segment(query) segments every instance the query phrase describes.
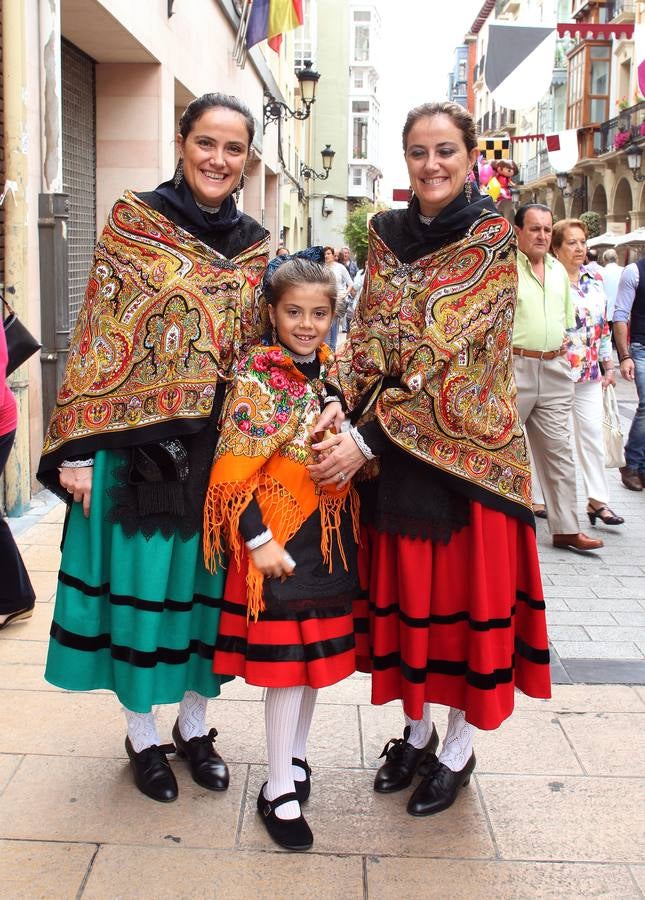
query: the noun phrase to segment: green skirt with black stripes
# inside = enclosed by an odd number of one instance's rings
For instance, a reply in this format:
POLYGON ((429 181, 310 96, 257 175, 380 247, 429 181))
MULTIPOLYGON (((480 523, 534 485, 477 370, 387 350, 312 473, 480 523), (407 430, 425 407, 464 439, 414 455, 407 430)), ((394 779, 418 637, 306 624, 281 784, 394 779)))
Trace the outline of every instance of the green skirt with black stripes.
POLYGON ((125 708, 139 712, 150 712, 152 705, 179 702, 188 689, 212 698, 219 694, 221 684, 232 679, 212 673, 214 647, 218 632, 224 575, 223 569, 211 575, 203 564, 201 535, 185 540, 176 535, 168 539, 156 532, 150 539, 141 534, 126 537, 120 525, 108 522, 107 516, 111 503, 107 492, 112 485, 119 458, 110 451, 96 453, 90 518, 85 518, 79 502, 72 505, 65 537, 45 676, 47 680, 63 689, 85 691, 104 688, 114 691, 125 708))

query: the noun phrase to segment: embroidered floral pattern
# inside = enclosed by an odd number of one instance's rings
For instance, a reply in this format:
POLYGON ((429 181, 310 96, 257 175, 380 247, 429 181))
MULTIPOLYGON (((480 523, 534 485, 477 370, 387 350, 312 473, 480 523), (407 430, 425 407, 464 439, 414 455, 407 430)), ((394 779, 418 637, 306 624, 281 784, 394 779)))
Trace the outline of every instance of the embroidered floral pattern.
POLYGON ((511 339, 517 288, 515 245, 512 230, 502 217, 488 213, 475 222, 463 238, 404 267, 370 225, 369 250, 364 290, 350 334, 329 379, 342 392, 351 410, 361 403, 370 410, 369 398, 379 397, 371 408, 393 442, 412 455, 524 506, 530 505, 530 478, 526 443, 516 407, 511 350, 511 339), (385 390, 380 390, 383 379, 389 382, 385 390))
POLYGON ((289 354, 278 347, 254 347, 241 362, 227 402, 227 412, 216 456, 217 459, 229 451, 235 455, 263 456, 268 459, 276 452, 302 463, 313 461, 311 450, 311 429, 321 412, 321 400, 318 389, 333 356, 325 346, 318 353, 321 369, 319 378, 311 382, 299 371, 289 354))

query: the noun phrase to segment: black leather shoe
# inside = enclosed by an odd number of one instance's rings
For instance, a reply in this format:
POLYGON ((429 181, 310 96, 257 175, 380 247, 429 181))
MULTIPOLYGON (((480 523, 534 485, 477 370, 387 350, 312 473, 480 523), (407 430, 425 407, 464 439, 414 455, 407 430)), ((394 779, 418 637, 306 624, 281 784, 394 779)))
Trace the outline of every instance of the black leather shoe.
POLYGON ((454 772, 435 758, 432 762, 429 772, 419 784, 408 801, 407 812, 414 816, 425 816, 435 814, 448 808, 454 803, 459 788, 468 784, 476 763, 475 756, 473 752, 470 758, 461 771, 454 772))
POLYGON ((192 738, 187 741, 182 738, 177 720, 172 728, 172 734, 178 756, 186 758, 189 764, 192 777, 195 782, 206 789, 217 791, 225 791, 229 785, 229 771, 221 756, 215 750, 213 745, 218 732, 213 728, 205 735, 192 738))
POLYGON ((415 774, 423 758, 429 753, 435 753, 439 740, 434 724, 429 741, 425 748, 417 749, 407 742, 410 732, 410 726, 405 726, 403 738, 390 740, 385 746, 379 758, 385 757, 386 761, 379 769, 374 779, 374 790, 378 792, 387 793, 398 791, 410 785, 415 774))
POLYGON ((297 801, 297 794, 293 792, 282 795, 271 801, 267 800, 263 793, 266 783, 262 787, 258 796, 257 807, 263 822, 271 838, 279 845, 290 850, 302 851, 310 849, 313 844, 313 835, 309 826, 302 814, 296 819, 287 820, 278 818, 275 814, 275 809, 291 801, 297 801))
POLYGON ((174 775, 168 763, 166 754, 174 752, 175 748, 173 744, 159 745, 152 745, 138 753, 134 751, 130 739, 126 737, 125 746, 134 774, 135 783, 139 790, 152 799, 161 802, 172 802, 178 798, 178 786, 174 775))
POLYGON ((311 773, 311 769, 306 760, 302 760, 294 757, 292 760, 292 766, 295 766, 305 771, 307 777, 302 781, 294 781, 296 795, 300 804, 302 804, 307 801, 310 795, 311 785, 311 781, 310 777, 311 773))

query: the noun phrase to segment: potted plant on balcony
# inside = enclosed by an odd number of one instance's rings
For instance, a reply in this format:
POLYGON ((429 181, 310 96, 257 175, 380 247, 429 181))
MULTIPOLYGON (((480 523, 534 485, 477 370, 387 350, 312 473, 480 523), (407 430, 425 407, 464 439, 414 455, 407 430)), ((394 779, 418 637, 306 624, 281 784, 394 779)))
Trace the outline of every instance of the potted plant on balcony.
POLYGON ((614 150, 620 150, 624 148, 631 140, 631 131, 627 130, 619 130, 614 138, 613 145, 614 150))

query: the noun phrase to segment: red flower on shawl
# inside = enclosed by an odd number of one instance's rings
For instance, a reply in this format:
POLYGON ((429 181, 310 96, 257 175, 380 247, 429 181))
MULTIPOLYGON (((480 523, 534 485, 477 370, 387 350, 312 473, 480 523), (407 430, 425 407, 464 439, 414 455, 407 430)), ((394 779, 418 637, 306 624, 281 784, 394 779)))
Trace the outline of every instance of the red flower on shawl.
POLYGON ((289 386, 290 380, 286 374, 279 369, 275 367, 271 369, 270 374, 269 382, 274 389, 281 390, 286 390, 289 386))
POLYGON ((296 398, 300 398, 305 394, 306 388, 304 382, 291 379, 288 385, 288 391, 290 395, 296 398))
POLYGON ((268 370, 270 363, 268 359, 267 355, 260 355, 255 357, 252 364, 252 368, 256 371, 260 372, 264 372, 268 370))

